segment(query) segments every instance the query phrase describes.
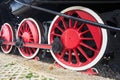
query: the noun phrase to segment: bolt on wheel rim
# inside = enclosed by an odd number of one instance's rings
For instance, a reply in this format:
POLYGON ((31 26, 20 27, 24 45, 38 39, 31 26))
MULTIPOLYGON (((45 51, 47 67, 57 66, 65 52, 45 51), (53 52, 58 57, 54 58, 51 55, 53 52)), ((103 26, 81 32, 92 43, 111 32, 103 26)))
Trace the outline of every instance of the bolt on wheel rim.
MULTIPOLYGON (((101 58, 103 55, 105 51, 107 42, 107 34, 106 30, 99 28, 89 24, 87 24, 70 19, 65 18, 60 16, 57 16, 53 21, 50 27, 48 37, 48 42, 49 44, 53 43, 54 39, 54 38, 58 37, 62 43, 64 47, 62 52, 60 53, 53 53, 52 49, 51 51, 52 55, 57 62, 64 67, 69 69, 76 70, 84 70, 89 68, 96 64, 101 58)), ((95 22, 103 23, 103 22, 99 16, 96 13, 89 9, 88 8, 76 6, 77 7, 71 7, 62 11, 62 13, 64 13, 68 15, 84 19, 89 20, 95 22)))
MULTIPOLYGON (((20 39, 21 37, 21 41, 22 39, 24 43, 41 43, 41 36, 39 27, 37 23, 34 19, 30 18, 26 18, 28 19, 24 19, 20 24, 20 25, 18 29, 17 35, 20 39)), ((33 48, 27 47, 23 47, 19 48, 18 46, 18 49, 21 55, 24 57, 29 59, 34 58, 37 54, 39 50, 39 48, 33 48)))
MULTIPOLYGON (((1 37, 4 41, 8 42, 12 42, 13 40, 13 31, 11 25, 7 23, 6 23, 2 25, 1 30, 1 37)), ((1 47, 2 51, 7 54, 11 52, 12 51, 12 47, 14 46, 8 45, 4 45, 2 46, 1 47)))

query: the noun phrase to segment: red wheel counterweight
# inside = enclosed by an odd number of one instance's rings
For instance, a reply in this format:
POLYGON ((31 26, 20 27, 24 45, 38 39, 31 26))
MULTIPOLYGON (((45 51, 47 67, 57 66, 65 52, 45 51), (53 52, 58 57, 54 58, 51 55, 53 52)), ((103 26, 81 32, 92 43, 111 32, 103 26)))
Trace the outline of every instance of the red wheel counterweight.
MULTIPOLYGON (((29 43, 41 43, 41 33, 39 27, 37 23, 34 19, 30 18, 27 18, 23 20, 22 21, 19 26, 17 34, 18 37, 22 39, 25 44, 26 42, 29 43)), ((21 55, 26 58, 29 59, 34 58, 37 54, 39 50, 39 48, 35 48, 25 47, 18 47, 18 49, 21 55)))
MULTIPOLYGON (((4 23, 1 28, 1 37, 4 41, 8 42, 12 42, 13 40, 13 31, 11 25, 8 23, 4 23)), ((1 50, 5 53, 7 54, 11 52, 12 51, 12 47, 14 46, 11 45, 3 45, 2 47, 1 45, 1 50)))
MULTIPOLYGON (((58 37, 63 45, 63 49, 61 53, 54 53, 51 49, 51 53, 55 60, 62 66, 69 69, 74 70, 84 70, 89 68, 95 65, 102 57, 105 51, 107 44, 107 31, 104 29, 88 24, 87 24, 70 19, 65 18, 61 16, 56 16, 51 24, 48 34, 48 43, 51 44, 54 42, 54 38, 58 37)), ((61 12, 64 13, 68 15, 80 18, 87 20, 93 21, 94 22, 103 23, 102 19, 93 11, 87 8, 79 6, 74 6, 76 7, 71 7, 66 9, 61 12)))

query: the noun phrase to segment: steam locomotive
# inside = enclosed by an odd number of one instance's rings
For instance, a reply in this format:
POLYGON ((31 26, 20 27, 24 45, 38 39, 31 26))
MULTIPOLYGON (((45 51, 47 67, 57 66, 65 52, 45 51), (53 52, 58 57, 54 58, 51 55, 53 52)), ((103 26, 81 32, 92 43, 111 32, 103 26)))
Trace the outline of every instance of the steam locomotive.
POLYGON ((75 70, 79 71, 88 69, 92 67, 97 64, 100 60, 106 59, 108 64, 115 70, 120 71, 120 60, 119 62, 120 54, 120 1, 118 0, 96 0, 61 0, 5 0, 0 2, 0 24, 1 28, 0 33, 0 39, 1 49, 3 53, 8 54, 12 52, 15 48, 17 48, 19 52, 24 58, 31 59, 35 58, 41 52, 50 52, 52 56, 59 65, 63 66, 63 67, 71 70, 75 70))

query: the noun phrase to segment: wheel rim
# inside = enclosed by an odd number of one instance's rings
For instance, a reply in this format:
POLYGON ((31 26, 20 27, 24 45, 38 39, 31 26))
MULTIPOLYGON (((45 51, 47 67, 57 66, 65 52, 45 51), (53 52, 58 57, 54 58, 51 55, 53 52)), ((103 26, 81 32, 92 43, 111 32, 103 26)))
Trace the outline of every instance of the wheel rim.
MULTIPOLYGON (((107 44, 107 31, 104 29, 99 28, 92 25, 83 23, 69 19, 64 18, 59 16, 56 16, 51 24, 48 35, 48 43, 51 44, 53 43, 54 38, 58 37, 62 43, 64 47, 62 52, 60 53, 53 53, 52 49, 51 52, 51 53, 55 60, 61 65, 66 68, 73 70, 84 70, 89 68, 95 65, 102 57, 105 51, 107 44)), ((76 7, 71 7, 66 9, 61 12, 72 16, 73 16, 82 18, 88 20, 100 23, 104 23, 103 22, 99 16, 96 13, 89 9, 84 7, 78 6, 74 6, 76 7)))
MULTIPOLYGON (((39 43, 40 45, 41 41, 41 36, 39 27, 37 23, 34 19, 30 18, 26 18, 28 19, 24 19, 20 24, 18 28, 17 36, 23 40, 24 42, 31 43, 39 43)), ((39 50, 39 48, 35 48, 25 47, 18 47, 18 49, 21 55, 25 58, 29 59, 34 58, 37 54, 39 50)))
MULTIPOLYGON (((8 42, 12 42, 13 40, 13 31, 11 25, 7 23, 6 23, 2 25, 1 30, 1 37, 4 41, 8 42)), ((7 54, 11 52, 13 46, 9 45, 4 45, 2 46, 1 47, 2 51, 7 54)))

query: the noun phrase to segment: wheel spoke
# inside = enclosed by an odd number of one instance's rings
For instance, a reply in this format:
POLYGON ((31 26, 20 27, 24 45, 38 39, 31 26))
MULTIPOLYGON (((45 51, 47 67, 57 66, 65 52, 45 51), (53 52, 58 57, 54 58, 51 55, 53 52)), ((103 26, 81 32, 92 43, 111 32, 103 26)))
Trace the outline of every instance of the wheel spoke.
POLYGON ((72 27, 72 19, 69 19, 69 27, 72 27))
POLYGON ((91 59, 90 59, 86 53, 85 51, 84 53, 84 50, 82 48, 78 47, 77 48, 86 59, 90 62, 91 59))
POLYGON ((72 58, 72 52, 73 51, 69 50, 68 55, 68 62, 71 63, 73 62, 71 62, 72 58))
POLYGON ((65 48, 61 53, 60 59, 61 59, 65 56, 66 52, 65 48))
POLYGON ((26 52, 28 55, 29 56, 33 55, 30 50, 30 48, 26 47, 26 52))
POLYGON ((32 36, 30 36, 30 40, 34 40, 32 36))
POLYGON ((27 53, 29 57, 30 55, 28 48, 29 47, 25 47, 25 48, 26 55, 27 53))
POLYGON ((7 44, 6 49, 7 50, 9 50, 9 46, 7 44))
POLYGON ((28 31, 28 27, 27 23, 25 23, 24 30, 27 31, 28 31))
POLYGON ((73 51, 76 58, 76 60, 79 65, 80 61, 80 60, 77 52, 74 48, 73 51))
POLYGON ((75 21, 74 26, 74 28, 77 28, 78 22, 79 21, 75 21))
POLYGON ((34 41, 35 40, 31 39, 30 38, 29 43, 33 43, 34 41))
POLYGON ((19 35, 17 36, 22 37, 22 33, 23 32, 19 31, 19 35))
POLYGON ((65 29, 67 29, 67 25, 66 22, 65 22, 63 17, 60 17, 61 20, 65 29))
MULTIPOLYGON (((24 27, 21 28, 21 31, 25 31, 24 27)), ((24 25, 25 26, 25 25, 24 25)))
POLYGON ((89 40, 87 41, 91 40, 95 40, 92 38, 79 38, 82 40, 89 40))
POLYGON ((60 34, 52 33, 51 34, 52 35, 54 35, 60 37, 62 36, 60 34))
POLYGON ((26 22, 26 31, 32 34, 30 29, 29 26, 29 24, 28 26, 26 22))
POLYGON ((32 52, 35 52, 36 50, 36 48, 31 48, 32 52))
POLYGON ((24 49, 26 54, 30 55, 29 54, 28 49, 26 46, 25 49, 24 49))
POLYGON ((59 26, 56 26, 56 28, 58 28, 63 34, 64 30, 59 26))
POLYGON ((89 32, 89 30, 87 30, 85 31, 80 33, 80 35, 83 35, 89 32))
POLYGON ((34 52, 33 53, 31 49, 33 48, 27 48, 30 56, 32 56, 34 52))
POLYGON ((22 53, 23 51, 25 56, 29 56, 28 51, 27 53, 27 48, 25 47, 20 49, 22 50, 22 53))
POLYGON ((78 31, 79 31, 83 28, 85 24, 83 22, 77 30, 78 31))
POLYGON ((96 50, 90 46, 86 44, 81 42, 80 45, 81 45, 95 52, 97 52, 97 50, 96 50))

